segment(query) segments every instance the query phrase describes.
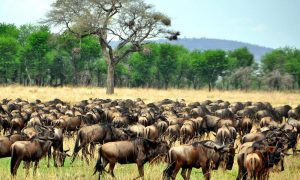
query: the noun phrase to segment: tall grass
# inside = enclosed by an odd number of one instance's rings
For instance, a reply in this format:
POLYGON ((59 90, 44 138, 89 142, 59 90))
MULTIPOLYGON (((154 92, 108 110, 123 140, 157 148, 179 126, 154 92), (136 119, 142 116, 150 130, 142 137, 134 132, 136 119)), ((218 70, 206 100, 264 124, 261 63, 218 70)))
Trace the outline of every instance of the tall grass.
MULTIPOLYGON (((248 92, 238 91, 216 91, 209 92, 205 90, 183 90, 171 89, 165 90, 147 89, 135 88, 137 89, 119 88, 116 89, 116 94, 112 95, 105 95, 105 88, 85 87, 65 87, 61 88, 41 87, 5 86, 0 88, 0 99, 7 98, 12 99, 21 98, 29 101, 33 101, 37 99, 44 101, 50 100, 57 98, 73 104, 82 100, 92 98, 131 99, 141 98, 147 103, 161 100, 167 98, 175 100, 184 99, 188 102, 201 101, 208 99, 215 100, 220 99, 232 102, 239 101, 265 101, 270 102, 273 106, 277 106, 285 104, 295 106, 300 103, 300 92, 274 92, 252 91, 248 92)), ((78 157, 72 166, 68 157, 65 163, 65 167, 61 168, 57 168, 53 167, 53 162, 51 159, 51 167, 47 168, 47 160, 43 159, 40 163, 35 177, 32 176, 32 168, 27 178, 21 164, 15 179, 38 179, 52 180, 75 179, 97 179, 98 175, 92 176, 94 169, 95 159, 88 165, 78 157)), ((270 174, 270 179, 291 180, 295 180, 300 179, 300 160, 299 155, 286 157, 285 162, 285 171, 279 173, 275 172, 270 174)), ((138 176, 138 171, 135 164, 129 165, 122 165, 118 164, 115 169, 116 180, 128 180, 138 176)), ((145 179, 149 179, 154 180, 161 179, 162 173, 167 164, 162 163, 150 166, 149 164, 145 164, 145 179)), ((232 180, 236 178, 238 169, 236 161, 232 171, 217 170, 212 172, 211 179, 222 180, 232 180)), ((4 158, 0 160, 0 180, 5 179, 10 179, 10 158, 4 158)), ((191 179, 204 179, 202 173, 201 169, 193 169, 191 179)), ((69 147, 72 149, 74 145, 74 139, 66 140, 65 141, 65 150, 69 147)), ((113 179, 110 175, 106 174, 101 176, 102 179, 113 179)), ((182 179, 179 172, 176 179, 182 179)))
POLYGON ((94 98, 129 99, 141 98, 147 103, 161 100, 167 98, 175 100, 185 99, 188 102, 201 101, 209 99, 214 100, 222 99, 231 102, 240 101, 269 102, 275 106, 286 104, 294 106, 300 104, 300 92, 296 91, 297 92, 263 91, 247 91, 249 92, 234 90, 236 91, 224 91, 216 90, 209 92, 206 90, 180 89, 171 89, 163 90, 151 89, 135 88, 131 89, 127 88, 116 88, 114 96, 105 94, 106 90, 104 88, 92 87, 59 87, 55 88, 51 87, 26 87, 17 85, 15 86, 4 86, 0 87, 0 99, 7 98, 15 99, 16 98, 20 98, 31 101, 38 99, 45 101, 54 99, 55 97, 67 102, 75 103, 85 99, 94 98))

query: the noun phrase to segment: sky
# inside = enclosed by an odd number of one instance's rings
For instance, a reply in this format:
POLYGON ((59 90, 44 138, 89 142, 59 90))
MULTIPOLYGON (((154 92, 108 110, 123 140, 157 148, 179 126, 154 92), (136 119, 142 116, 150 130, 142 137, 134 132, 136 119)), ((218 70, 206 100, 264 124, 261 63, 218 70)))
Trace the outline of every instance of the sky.
MULTIPOLYGON (((177 30, 181 32, 181 38, 213 38, 240 41, 273 48, 285 47, 286 46, 300 48, 300 0, 184 0, 145 0, 146 2, 154 5, 156 10, 164 13, 170 17, 172 21, 172 29, 177 30)), ((51 8, 50 5, 54 0, 0 0, 0 22, 11 23, 18 25, 32 23, 34 24, 39 22, 51 8)))

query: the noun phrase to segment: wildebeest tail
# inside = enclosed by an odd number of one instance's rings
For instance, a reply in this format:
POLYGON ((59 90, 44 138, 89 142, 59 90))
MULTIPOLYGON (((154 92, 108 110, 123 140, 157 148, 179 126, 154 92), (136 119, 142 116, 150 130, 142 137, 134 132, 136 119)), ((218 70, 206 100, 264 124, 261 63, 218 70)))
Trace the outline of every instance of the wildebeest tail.
POLYGON ((251 177, 253 177, 251 178, 255 177, 255 171, 256 164, 255 160, 256 162, 255 158, 251 158, 250 161, 251 177))
POLYGON ((147 129, 145 129, 145 136, 148 140, 150 137, 150 131, 147 127, 147 129))
POLYGON ((105 170, 104 169, 102 162, 102 147, 99 148, 99 153, 97 161, 95 166, 93 175, 95 175, 98 171, 100 175, 101 174, 103 174, 101 173, 105 170))

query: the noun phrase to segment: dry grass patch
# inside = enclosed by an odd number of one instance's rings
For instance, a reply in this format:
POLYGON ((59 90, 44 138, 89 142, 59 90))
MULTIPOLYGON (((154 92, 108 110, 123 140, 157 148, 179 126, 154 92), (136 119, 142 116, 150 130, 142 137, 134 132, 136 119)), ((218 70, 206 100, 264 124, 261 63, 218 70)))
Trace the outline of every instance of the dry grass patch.
POLYGON ((159 90, 155 89, 131 88, 115 88, 115 95, 106 95, 106 91, 105 88, 91 87, 59 87, 55 88, 51 87, 26 87, 17 85, 15 86, 4 86, 0 87, 0 99, 7 98, 15 99, 16 98, 20 98, 32 101, 39 99, 43 101, 51 100, 55 98, 58 98, 66 102, 75 103, 85 99, 92 98, 130 99, 142 98, 147 103, 161 100, 167 98, 175 100, 184 99, 188 102, 201 101, 209 99, 214 100, 222 99, 230 102, 241 101, 252 101, 256 102, 260 101, 265 102, 270 102, 272 105, 277 106, 287 104, 294 106, 298 105, 300 102, 300 91, 290 92, 284 92, 272 91, 268 92, 264 91, 222 91, 216 90, 209 92, 206 90, 178 89, 159 90))

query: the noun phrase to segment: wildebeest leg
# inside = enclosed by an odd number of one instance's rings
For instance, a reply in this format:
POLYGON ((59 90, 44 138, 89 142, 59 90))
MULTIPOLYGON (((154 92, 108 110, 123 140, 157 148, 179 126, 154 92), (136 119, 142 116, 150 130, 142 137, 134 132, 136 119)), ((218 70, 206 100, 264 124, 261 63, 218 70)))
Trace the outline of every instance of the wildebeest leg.
POLYGON ((297 154, 296 146, 295 144, 292 148, 293 154, 293 156, 296 156, 297 154))
POLYGON ((172 179, 175 180, 177 174, 181 167, 181 166, 178 162, 175 167, 171 176, 172 179))
MULTIPOLYGON (((49 169, 50 165, 51 153, 51 146, 48 151, 48 159, 47 166, 49 169)), ((53 153, 54 165, 55 163, 55 150, 53 153)))
POLYGON ((85 159, 87 163, 88 164, 89 164, 89 160, 87 155, 88 153, 87 154, 88 147, 87 146, 89 145, 85 145, 84 147, 83 145, 82 152, 82 159, 85 159))
MULTIPOLYGON (((57 166, 58 152, 55 150, 53 153, 54 167, 58 167, 57 166)), ((48 162, 48 164, 49 164, 49 163, 48 162)))
POLYGON ((90 145, 90 157, 93 158, 94 158, 94 155, 95 145, 96 144, 92 143, 90 145))
POLYGON ((205 178, 205 180, 210 180, 210 173, 209 168, 202 168, 203 174, 205 178))
POLYGON ((188 168, 188 170, 186 178, 188 180, 190 179, 190 175, 191 175, 192 168, 188 168))
POLYGON ((109 165, 109 172, 113 178, 114 176, 115 178, 114 172, 113 171, 116 163, 114 162, 110 162, 109 165))
POLYGON ((35 176, 38 165, 39 161, 35 161, 34 164, 33 172, 33 176, 35 176))
POLYGON ((139 176, 133 179, 137 179, 141 177, 143 178, 144 176, 144 163, 143 162, 139 162, 138 160, 137 165, 139 173, 139 176))
POLYGON ((25 171, 26 169, 25 176, 27 177, 29 173, 30 163, 30 161, 24 161, 24 165, 25 171))
POLYGON ((12 157, 11 162, 11 173, 14 177, 17 173, 17 170, 21 162, 21 159, 19 158, 15 159, 15 157, 12 157))
POLYGON ((280 171, 284 171, 284 160, 283 157, 280 161, 280 169, 281 167, 280 171))
POLYGON ((182 176, 184 180, 186 180, 186 173, 187 169, 186 168, 182 168, 181 175, 182 176))

